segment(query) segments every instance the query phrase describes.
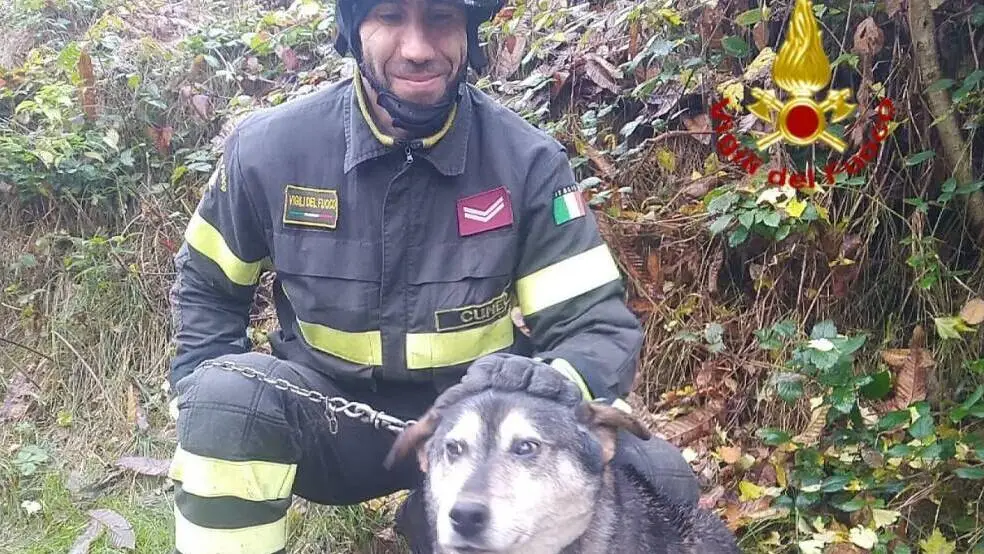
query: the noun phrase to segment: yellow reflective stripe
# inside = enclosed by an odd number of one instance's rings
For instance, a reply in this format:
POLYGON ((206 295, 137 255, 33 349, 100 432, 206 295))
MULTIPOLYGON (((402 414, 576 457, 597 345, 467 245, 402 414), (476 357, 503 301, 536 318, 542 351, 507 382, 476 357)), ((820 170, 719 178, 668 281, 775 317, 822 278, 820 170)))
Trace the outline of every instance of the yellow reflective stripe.
POLYGON ((369 365, 382 365, 381 331, 349 332, 332 328, 324 325, 298 320, 299 329, 305 341, 314 348, 354 363, 369 365))
POLYGON ((192 216, 184 236, 189 245, 199 252, 213 261, 220 267, 229 280, 237 284, 246 286, 256 284, 265 260, 250 262, 244 261, 231 251, 224 238, 218 230, 201 216, 196 209, 192 216))
POLYGON ((514 340, 514 327, 510 316, 507 315, 489 324, 471 329, 452 332, 436 333, 411 333, 406 336, 406 351, 407 365, 409 369, 426 369, 447 366, 471 361, 485 355, 512 345, 514 340))
POLYGON ((284 499, 290 496, 296 472, 296 464, 287 464, 264 461, 228 461, 197 455, 186 451, 179 445, 176 449, 168 474, 171 479, 181 482, 184 491, 202 497, 211 497, 229 496, 252 501, 260 501, 284 499))
MULTIPOLYGON (((353 332, 336 329, 325 325, 306 321, 296 318, 300 332, 305 341, 313 348, 351 362, 366 365, 382 365, 382 339, 380 330, 353 332)), ((283 291, 289 302, 293 303, 285 287, 283 291)))
POLYGON ((516 289, 522 314, 526 316, 559 303, 573 298, 619 278, 620 274, 606 244, 602 244, 589 250, 548 266, 518 280, 516 284, 516 289))
POLYGON ((592 400, 593 398, 586 382, 580 374, 568 361, 561 358, 556 358, 551 361, 549 365, 563 374, 577 385, 581 391, 583 399, 588 400, 592 400))
POLYGON ((176 506, 174 510, 175 524, 175 548, 183 554, 273 554, 286 548, 287 516, 273 522, 257 526, 232 529, 223 529, 202 527, 187 520, 176 506))

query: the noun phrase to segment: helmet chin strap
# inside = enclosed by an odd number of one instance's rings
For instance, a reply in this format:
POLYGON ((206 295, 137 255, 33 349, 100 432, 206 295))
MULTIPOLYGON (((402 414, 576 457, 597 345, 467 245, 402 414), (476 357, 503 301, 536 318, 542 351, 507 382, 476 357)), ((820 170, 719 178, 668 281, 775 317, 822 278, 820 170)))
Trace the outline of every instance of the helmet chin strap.
POLYGON ((374 78, 373 72, 360 63, 360 69, 362 74, 377 93, 377 104, 389 113, 395 127, 404 129, 414 138, 430 135, 437 131, 446 121, 451 108, 456 104, 463 93, 464 81, 468 65, 463 64, 452 84, 441 99, 436 104, 421 104, 402 99, 386 88, 374 78))

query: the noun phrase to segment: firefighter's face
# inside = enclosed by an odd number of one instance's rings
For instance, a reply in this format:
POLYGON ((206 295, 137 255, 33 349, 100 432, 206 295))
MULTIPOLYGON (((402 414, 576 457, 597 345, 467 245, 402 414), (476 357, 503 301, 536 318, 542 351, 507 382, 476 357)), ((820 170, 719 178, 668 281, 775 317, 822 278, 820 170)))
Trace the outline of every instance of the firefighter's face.
POLYGON ((456 4, 435 0, 383 0, 374 7, 362 23, 360 33, 365 70, 373 73, 377 80, 398 96, 406 100, 423 104, 433 104, 440 100, 467 60, 466 14, 463 8, 456 4))

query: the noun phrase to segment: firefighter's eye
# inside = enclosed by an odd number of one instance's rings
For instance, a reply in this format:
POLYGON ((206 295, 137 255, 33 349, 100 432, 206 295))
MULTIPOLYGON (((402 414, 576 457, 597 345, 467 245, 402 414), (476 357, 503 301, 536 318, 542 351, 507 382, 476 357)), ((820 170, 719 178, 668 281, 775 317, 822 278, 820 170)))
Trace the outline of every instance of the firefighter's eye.
POLYGON ((524 439, 526 440, 521 440, 514 443, 512 450, 514 454, 521 456, 527 456, 532 455, 539 451, 540 447, 540 442, 530 439, 524 439))
POLYGON ((465 450, 465 445, 461 441, 455 440, 451 440, 445 443, 445 450, 447 455, 449 459, 453 460, 463 454, 465 450))

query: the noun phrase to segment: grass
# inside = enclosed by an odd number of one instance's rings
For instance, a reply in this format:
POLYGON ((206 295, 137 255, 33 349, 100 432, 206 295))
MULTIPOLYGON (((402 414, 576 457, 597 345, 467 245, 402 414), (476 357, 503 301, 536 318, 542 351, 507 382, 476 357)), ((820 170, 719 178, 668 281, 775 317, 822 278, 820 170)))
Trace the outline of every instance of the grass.
MULTIPOLYGON (((136 538, 136 552, 161 553, 170 552, 173 547, 172 493, 168 486, 160 479, 141 477, 135 479, 123 478, 94 498, 86 498, 85 491, 70 490, 70 468, 41 471, 20 482, 16 491, 9 491, 3 505, 4 517, 0 527, 0 551, 28 554, 61 554, 68 551, 87 526, 89 519, 87 512, 94 509, 113 509, 131 524, 136 538), (25 501, 37 501, 41 506, 40 511, 29 515, 19 504, 25 501)), ((397 554, 407 551, 398 549, 398 545, 377 538, 390 524, 390 513, 385 510, 374 510, 366 505, 335 507, 312 505, 296 497, 289 514, 289 549, 294 554, 312 554, 326 552, 358 552, 364 554, 397 554)), ((119 553, 126 550, 111 547, 105 533, 88 551, 93 554, 119 553)))
MULTIPOLYGON (((89 522, 88 510, 103 508, 115 510, 134 527, 137 552, 164 553, 173 548, 173 491, 166 478, 134 475, 114 467, 122 455, 169 460, 176 443, 174 424, 166 415, 165 381, 170 350, 166 300, 168 253, 155 239, 155 226, 137 225, 123 240, 103 239, 93 232, 49 233, 42 230, 58 228, 57 222, 24 221, 22 212, 7 211, 16 224, 0 232, 3 259, 23 262, 12 272, 3 273, 0 315, 6 323, 5 336, 17 338, 17 343, 0 344, 0 389, 7 391, 16 371, 24 372, 40 389, 39 399, 21 421, 0 425, 0 551, 32 554, 67 552, 89 522), (38 502, 42 509, 30 515, 22 504, 38 502), (32 228, 35 233, 15 235, 10 230, 32 228)), ((394 544, 377 538, 391 523, 393 505, 381 502, 348 507, 317 506, 298 498, 290 511, 289 542, 293 554, 339 551, 371 554, 400 552, 394 544)), ((119 552, 103 537, 91 546, 91 553, 119 552)))

